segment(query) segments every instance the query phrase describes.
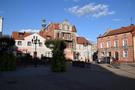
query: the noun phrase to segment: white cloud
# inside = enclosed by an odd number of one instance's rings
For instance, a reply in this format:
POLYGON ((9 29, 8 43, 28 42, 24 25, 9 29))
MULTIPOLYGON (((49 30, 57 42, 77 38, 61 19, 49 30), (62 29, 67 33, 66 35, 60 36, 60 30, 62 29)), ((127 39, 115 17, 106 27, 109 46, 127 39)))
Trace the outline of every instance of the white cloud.
POLYGON ((22 29, 18 32, 39 32, 41 30, 37 29, 22 29))
POLYGON ((122 20, 117 18, 116 19, 112 19, 112 21, 116 21, 117 22, 122 20))
POLYGON ((97 5, 93 3, 90 3, 81 7, 79 6, 75 6, 67 9, 67 11, 78 16, 90 16, 98 18, 99 17, 104 16, 111 15, 115 13, 114 11, 109 11, 108 5, 102 4, 97 4, 97 5))

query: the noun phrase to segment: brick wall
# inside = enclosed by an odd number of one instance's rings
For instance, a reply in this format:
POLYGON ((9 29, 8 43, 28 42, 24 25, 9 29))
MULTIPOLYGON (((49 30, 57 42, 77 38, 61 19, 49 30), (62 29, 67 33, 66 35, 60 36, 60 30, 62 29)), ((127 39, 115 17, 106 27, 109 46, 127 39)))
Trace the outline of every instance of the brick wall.
MULTIPOLYGON (((129 32, 130 33, 126 33, 109 36, 103 37, 98 38, 98 52, 99 52, 98 54, 99 58, 103 57, 101 55, 102 52, 108 52, 106 53, 111 52, 111 56, 114 57, 115 57, 115 52, 118 52, 118 57, 120 62, 133 62, 134 58, 133 45, 133 37, 131 33, 129 32), (123 52, 125 49, 123 46, 123 40, 126 39, 127 41, 127 47, 128 53, 128 57, 123 57, 123 52), (118 41, 118 48, 114 48, 114 41, 118 40, 116 41, 118 41), (111 47, 109 48, 107 48, 107 43, 108 39, 110 41, 111 47), (105 44, 104 45, 104 48, 101 48, 101 43, 105 44)), ((104 56, 106 56, 105 54, 104 56)))

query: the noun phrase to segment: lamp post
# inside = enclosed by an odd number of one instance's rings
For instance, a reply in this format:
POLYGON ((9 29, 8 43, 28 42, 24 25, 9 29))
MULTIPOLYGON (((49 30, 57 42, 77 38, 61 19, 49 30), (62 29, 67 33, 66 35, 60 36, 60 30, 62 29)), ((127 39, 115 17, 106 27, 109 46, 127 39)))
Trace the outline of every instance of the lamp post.
POLYGON ((32 42, 35 46, 34 55, 35 67, 37 67, 37 61, 36 63, 37 53, 37 44, 40 44, 40 41, 37 36, 33 36, 32 42))
POLYGON ((35 46, 34 57, 37 57, 37 44, 40 44, 40 41, 37 36, 33 36, 32 42, 35 46))

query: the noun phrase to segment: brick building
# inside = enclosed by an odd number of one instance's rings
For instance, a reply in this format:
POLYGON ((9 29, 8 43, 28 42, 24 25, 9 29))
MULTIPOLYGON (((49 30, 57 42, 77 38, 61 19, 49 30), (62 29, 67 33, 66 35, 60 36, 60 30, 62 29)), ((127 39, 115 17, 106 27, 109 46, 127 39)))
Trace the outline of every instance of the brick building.
POLYGON ((67 44, 67 48, 65 50, 65 54, 67 59, 69 59, 73 60, 74 58, 74 49, 76 45, 76 35, 77 31, 74 25, 71 24, 66 20, 61 23, 51 23, 45 28, 44 28, 39 32, 40 34, 41 35, 47 39, 58 39, 65 40, 66 44, 67 44))
POLYGON ((126 27, 122 27, 118 29, 114 30, 109 30, 102 35, 99 36, 97 42, 98 40, 98 59, 104 61, 105 61, 108 56, 109 60, 118 60, 120 62, 134 62, 135 58, 135 25, 132 24, 132 25, 126 27))

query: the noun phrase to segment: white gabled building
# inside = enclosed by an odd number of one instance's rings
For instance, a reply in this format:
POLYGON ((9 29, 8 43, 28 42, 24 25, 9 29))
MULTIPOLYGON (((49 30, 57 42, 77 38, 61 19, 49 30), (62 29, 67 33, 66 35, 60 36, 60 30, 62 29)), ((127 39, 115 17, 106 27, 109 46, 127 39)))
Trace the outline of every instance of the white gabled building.
POLYGON ((88 40, 83 37, 77 37, 76 51, 76 59, 81 61, 90 62, 92 61, 92 45, 88 40))
POLYGON ((50 49, 46 47, 44 43, 45 43, 46 39, 37 33, 33 33, 23 32, 13 32, 12 36, 15 40, 16 43, 15 44, 17 48, 17 50, 16 54, 20 54, 20 52, 26 54, 27 53, 31 55, 32 56, 34 56, 34 53, 36 50, 37 54, 36 56, 39 58, 41 58, 41 56, 52 57, 52 54, 50 49), (37 38, 37 43, 36 41, 37 44, 34 43, 34 42, 37 38))

